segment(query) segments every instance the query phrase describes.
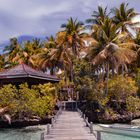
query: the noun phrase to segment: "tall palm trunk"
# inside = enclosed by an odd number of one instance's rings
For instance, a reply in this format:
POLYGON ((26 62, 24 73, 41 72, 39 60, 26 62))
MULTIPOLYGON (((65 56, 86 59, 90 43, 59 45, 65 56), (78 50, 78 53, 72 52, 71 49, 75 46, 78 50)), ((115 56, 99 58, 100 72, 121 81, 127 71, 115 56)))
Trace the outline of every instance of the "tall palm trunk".
POLYGON ((65 65, 64 68, 64 73, 65 81, 65 85, 67 85, 67 75, 65 65))
POLYGON ((124 65, 122 63, 122 74, 124 77, 124 65))
POLYGON ((108 86, 109 74, 109 62, 107 60, 106 71, 106 77, 105 81, 106 81, 105 93, 107 96, 108 92, 108 86))
POLYGON ((74 80, 74 75, 73 64, 71 64, 70 77, 71 82, 75 81, 74 80))

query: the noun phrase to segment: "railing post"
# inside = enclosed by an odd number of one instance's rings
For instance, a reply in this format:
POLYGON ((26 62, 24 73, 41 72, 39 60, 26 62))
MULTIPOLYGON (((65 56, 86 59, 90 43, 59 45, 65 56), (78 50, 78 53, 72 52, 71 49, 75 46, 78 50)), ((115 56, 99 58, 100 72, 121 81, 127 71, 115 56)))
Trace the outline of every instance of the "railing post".
POLYGON ((44 140, 44 133, 41 133, 41 138, 39 139, 44 140))
POLYGON ((81 118, 83 118, 83 112, 81 112, 81 118))
POLYGON ((62 108, 60 108, 60 111, 59 113, 61 116, 62 112, 62 108))
POLYGON ((57 113, 54 117, 54 122, 56 122, 56 117, 57 113))
POLYGON ((85 113, 83 116, 85 122, 85 113))
POLYGON ((81 110, 77 109, 80 116, 81 116, 81 110))
POLYGON ((53 128, 54 122, 54 118, 51 118, 51 125, 53 128))
POLYGON ((58 111, 55 118, 57 119, 59 115, 59 111, 58 111))
POLYGON ((94 123, 90 122, 90 133, 93 133, 93 124, 94 123))
POLYGON ((101 140, 101 132, 99 131, 97 131, 97 140, 101 140))
POLYGON ((88 124, 88 117, 86 117, 85 121, 86 119, 86 127, 90 126, 88 124))
POLYGON ((50 124, 47 124, 47 136, 50 132, 50 124))
POLYGON ((81 110, 79 110, 80 116, 82 116, 82 114, 81 110))
POLYGON ((81 110, 80 109, 80 114, 82 118, 83 116, 83 114, 81 110))

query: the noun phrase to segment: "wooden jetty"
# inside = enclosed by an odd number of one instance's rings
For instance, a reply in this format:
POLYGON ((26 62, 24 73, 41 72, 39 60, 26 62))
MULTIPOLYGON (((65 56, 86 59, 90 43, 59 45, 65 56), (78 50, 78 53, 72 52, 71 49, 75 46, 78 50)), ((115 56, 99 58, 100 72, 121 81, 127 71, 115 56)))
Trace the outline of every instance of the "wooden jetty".
POLYGON ((55 123, 54 122, 52 127, 51 125, 51 128, 48 133, 49 134, 44 134, 43 139, 46 140, 97 140, 95 136, 90 131, 89 127, 87 127, 85 122, 83 118, 79 115, 79 113, 75 111, 76 112, 72 111, 63 111, 61 115, 60 115, 55 123))

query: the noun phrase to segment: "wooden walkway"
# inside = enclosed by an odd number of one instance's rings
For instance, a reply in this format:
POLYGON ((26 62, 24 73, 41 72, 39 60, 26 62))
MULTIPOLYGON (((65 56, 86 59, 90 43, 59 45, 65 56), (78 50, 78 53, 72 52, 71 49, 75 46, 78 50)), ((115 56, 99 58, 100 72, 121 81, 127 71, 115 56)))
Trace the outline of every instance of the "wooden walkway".
POLYGON ((83 119, 84 118, 81 118, 79 114, 77 113, 79 112, 63 111, 62 113, 57 120, 53 127, 52 129, 51 127, 50 133, 49 135, 45 135, 45 140, 96 140, 95 136, 92 134, 90 134, 90 131, 88 127, 86 127, 86 125, 83 119))

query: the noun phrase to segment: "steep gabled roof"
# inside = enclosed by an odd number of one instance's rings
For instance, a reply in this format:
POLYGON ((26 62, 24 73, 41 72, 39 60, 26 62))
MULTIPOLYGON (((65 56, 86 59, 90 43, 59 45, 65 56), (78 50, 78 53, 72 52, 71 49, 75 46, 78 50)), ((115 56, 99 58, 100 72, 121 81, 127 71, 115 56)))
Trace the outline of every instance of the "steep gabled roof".
POLYGON ((17 78, 22 78, 29 77, 37 79, 47 80, 48 81, 59 82, 59 78, 56 76, 49 75, 40 71, 38 71, 30 67, 25 64, 20 64, 10 69, 5 70, 1 72, 0 73, 0 79, 4 79, 17 78))

